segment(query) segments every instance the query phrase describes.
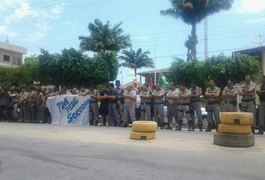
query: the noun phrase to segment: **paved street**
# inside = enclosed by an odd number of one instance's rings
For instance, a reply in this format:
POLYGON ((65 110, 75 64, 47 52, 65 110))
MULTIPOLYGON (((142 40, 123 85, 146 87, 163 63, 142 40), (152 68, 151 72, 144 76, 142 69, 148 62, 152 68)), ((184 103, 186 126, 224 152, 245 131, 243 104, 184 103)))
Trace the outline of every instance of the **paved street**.
POLYGON ((90 127, 68 127, 38 124, 0 123, 0 180, 55 180, 59 179, 66 180, 102 180, 106 179, 121 180, 141 179, 142 180, 164 180, 183 179, 188 180, 192 179, 205 180, 209 179, 218 180, 265 180, 265 172, 264 168, 265 162, 265 136, 256 136, 256 146, 249 148, 229 148, 213 145, 213 133, 189 132, 185 131, 179 132, 164 130, 157 131, 157 139, 152 141, 138 141, 129 139, 130 128, 90 127))

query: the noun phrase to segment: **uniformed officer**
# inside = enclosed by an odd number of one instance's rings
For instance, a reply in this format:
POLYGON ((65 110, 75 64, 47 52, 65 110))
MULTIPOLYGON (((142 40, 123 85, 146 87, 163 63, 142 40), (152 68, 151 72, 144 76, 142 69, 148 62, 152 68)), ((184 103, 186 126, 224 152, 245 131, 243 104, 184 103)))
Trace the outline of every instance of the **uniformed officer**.
POLYGON ((128 127, 129 121, 130 119, 132 123, 134 120, 135 122, 135 105, 136 93, 137 92, 133 91, 133 87, 130 85, 128 85, 126 89, 126 90, 123 95, 124 99, 124 123, 123 127, 128 127))
POLYGON ((124 112, 123 108, 124 110, 123 104, 124 106, 124 96, 123 98, 124 91, 121 87, 120 80, 116 80, 115 82, 115 86, 116 86, 114 89, 115 92, 116 90, 117 98, 117 104, 119 112, 121 119, 121 121, 124 121, 124 117, 123 112, 124 112))
POLYGON ((164 91, 161 87, 161 84, 157 83, 156 85, 156 89, 152 92, 152 96, 154 105, 154 119, 158 124, 161 129, 163 129, 165 123, 164 120, 164 105, 163 107, 164 101, 163 102, 164 98, 164 91))
POLYGON ((111 126, 121 126, 121 119, 119 113, 119 111, 117 105, 117 96, 118 96, 116 91, 114 91, 114 85, 113 83, 109 83, 108 86, 107 98, 109 99, 108 104, 109 110, 109 114, 108 125, 111 126))
POLYGON ((261 90, 257 91, 257 93, 259 96, 259 98, 260 102, 258 111, 259 113, 259 125, 263 130, 264 132, 265 130, 265 76, 263 76, 262 84, 260 89, 261 90))
POLYGON ((141 120, 149 120, 150 122, 151 118, 151 102, 152 96, 151 98, 151 93, 148 89, 148 85, 144 84, 146 85, 143 85, 143 88, 140 94, 141 102, 141 120))
POLYGON ((176 84, 172 82, 171 81, 170 88, 170 89, 167 94, 166 97, 168 101, 167 104, 167 113, 168 121, 166 129, 172 129, 171 124, 174 116, 176 123, 178 118, 177 115, 177 101, 179 98, 178 93, 179 95, 179 91, 176 87, 176 84))
POLYGON ((12 117, 12 121, 18 121, 19 115, 18 111, 19 97, 19 92, 18 94, 16 86, 13 86, 10 88, 9 95, 11 98, 11 103, 12 117))
POLYGON ((176 130, 182 130, 183 119, 185 115, 188 121, 188 131, 194 131, 194 122, 192 120, 190 111, 189 106, 190 108, 190 97, 191 93, 182 82, 181 84, 180 82, 178 96, 179 96, 178 105, 177 107, 178 111, 178 128, 177 126, 176 130))
POLYGON ((205 95, 207 98, 207 107, 206 105, 207 116, 208 126, 206 132, 210 132, 212 129, 213 125, 213 121, 215 120, 216 130, 218 130, 218 126, 220 121, 219 118, 219 104, 220 88, 216 86, 214 80, 210 80, 209 85, 209 86, 206 90, 205 95))
POLYGON ((136 97, 135 110, 135 114, 136 120, 138 120, 139 121, 141 117, 141 101, 140 94, 142 90, 142 86, 139 86, 136 91, 136 97))
MULTIPOLYGON (((198 119, 198 126, 200 131, 202 131, 202 119, 201 104, 201 100, 200 96, 202 95, 202 90, 201 88, 197 86, 195 82, 191 82, 191 86, 190 91, 191 92, 190 99, 190 109, 192 122, 195 123, 195 111, 198 119)), ((194 123, 193 128, 195 125, 194 123)))
POLYGON ((27 89, 27 88, 23 87, 25 88, 22 88, 22 91, 19 99, 20 115, 20 121, 23 122, 29 122, 29 117, 28 102, 28 97, 29 93, 27 89))
POLYGON ((234 82, 232 80, 228 80, 227 85, 224 89, 222 95, 224 98, 224 103, 222 111, 225 112, 236 112, 237 100, 237 96, 238 92, 236 87, 234 86, 234 82))
POLYGON ((89 88, 88 94, 90 97, 89 114, 89 122, 91 126, 95 125, 96 126, 98 125, 99 119, 99 111, 98 104, 99 94, 98 90, 97 90, 95 85, 91 85, 89 88))
POLYGON ((242 96, 241 105, 241 110, 247 112, 251 112, 253 115, 253 124, 256 124, 256 115, 255 98, 255 85, 251 80, 251 79, 250 75, 246 75, 245 78, 245 82, 241 87, 240 93, 238 94, 242 96))
POLYGON ((29 118, 29 122, 36 122, 36 95, 35 88, 31 86, 31 87, 28 88, 28 93, 29 91, 28 98, 28 104, 29 118))
POLYGON ((44 112, 45 102, 45 98, 43 94, 42 95, 42 90, 39 86, 36 90, 36 96, 35 94, 36 104, 36 121, 40 123, 43 123, 44 121, 44 115, 43 117, 44 112))

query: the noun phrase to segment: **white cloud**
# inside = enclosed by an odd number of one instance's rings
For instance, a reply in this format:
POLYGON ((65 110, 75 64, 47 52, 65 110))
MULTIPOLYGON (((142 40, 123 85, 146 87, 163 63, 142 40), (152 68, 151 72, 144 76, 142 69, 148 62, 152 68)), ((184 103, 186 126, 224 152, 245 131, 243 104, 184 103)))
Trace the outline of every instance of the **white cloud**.
POLYGON ((15 32, 10 30, 10 28, 9 30, 7 26, 0 26, 0 34, 5 35, 3 36, 13 37, 17 37, 18 35, 19 34, 15 32))
POLYGON ((239 14, 250 14, 264 12, 265 10, 265 1, 263 0, 236 0, 234 3, 232 11, 239 14))
POLYGON ((52 29, 52 24, 51 26, 52 21, 59 19, 64 9, 64 3, 59 2, 49 1, 48 6, 44 6, 42 7, 37 4, 31 5, 29 1, 27 0, 1 0, 0 7, 0 18, 3 19, 2 24, 2 31, 0 28, 0 32, 3 32, 8 33, 9 36, 13 36, 18 35, 19 31, 17 33, 15 32, 11 32, 9 31, 10 27, 16 23, 26 21, 27 21, 29 18, 32 23, 30 23, 34 26, 30 28, 34 32, 30 35, 29 39, 35 41, 42 40, 40 39, 44 38, 48 31, 52 29))

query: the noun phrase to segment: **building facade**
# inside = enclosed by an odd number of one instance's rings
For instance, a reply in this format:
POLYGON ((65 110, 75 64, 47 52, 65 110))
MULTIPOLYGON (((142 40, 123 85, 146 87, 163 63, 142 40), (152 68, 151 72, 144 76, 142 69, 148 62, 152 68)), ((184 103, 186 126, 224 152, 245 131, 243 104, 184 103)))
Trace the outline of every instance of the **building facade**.
POLYGON ((23 47, 18 46, 10 44, 6 42, 1 42, 0 40, 0 66, 9 67, 17 67, 21 65, 22 65, 22 63, 23 55, 27 53, 27 49, 23 47))

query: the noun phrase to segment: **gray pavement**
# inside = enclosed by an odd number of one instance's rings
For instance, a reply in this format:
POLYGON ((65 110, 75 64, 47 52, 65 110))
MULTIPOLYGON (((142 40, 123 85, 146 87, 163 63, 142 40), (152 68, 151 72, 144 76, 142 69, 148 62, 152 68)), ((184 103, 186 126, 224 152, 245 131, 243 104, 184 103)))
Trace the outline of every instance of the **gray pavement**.
POLYGON ((230 148, 217 146, 213 144, 213 133, 191 132, 184 131, 176 132, 173 130, 159 130, 157 133, 157 139, 150 141, 138 141, 129 139, 130 128, 94 127, 70 127, 39 124, 0 123, 0 180, 78 180, 107 180, 111 179, 116 180, 129 180, 133 179, 150 180, 165 180, 184 179, 188 180, 192 179, 205 180, 209 179, 218 180, 265 180, 265 136, 256 136, 256 146, 249 148, 230 148))

